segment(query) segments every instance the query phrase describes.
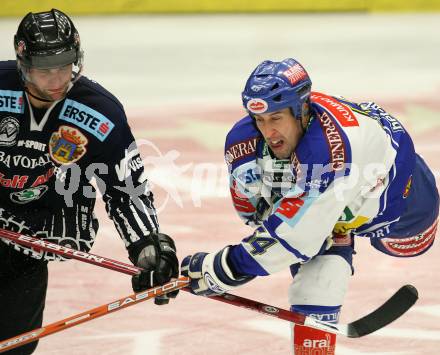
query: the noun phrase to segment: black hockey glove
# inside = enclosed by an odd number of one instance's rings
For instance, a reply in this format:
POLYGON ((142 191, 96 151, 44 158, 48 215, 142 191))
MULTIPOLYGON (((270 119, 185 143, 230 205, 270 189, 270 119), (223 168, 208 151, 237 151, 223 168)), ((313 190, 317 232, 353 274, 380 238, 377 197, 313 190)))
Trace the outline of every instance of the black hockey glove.
MULTIPOLYGON (((146 271, 132 277, 132 287, 135 292, 139 292, 168 282, 173 278, 179 277, 179 263, 176 254, 176 250, 174 242, 168 235, 160 233, 151 233, 145 240, 132 246, 129 250, 130 259, 135 265, 144 269, 146 271)), ((174 298, 178 295, 178 290, 155 298, 155 304, 159 305, 168 304, 170 298, 174 298)))

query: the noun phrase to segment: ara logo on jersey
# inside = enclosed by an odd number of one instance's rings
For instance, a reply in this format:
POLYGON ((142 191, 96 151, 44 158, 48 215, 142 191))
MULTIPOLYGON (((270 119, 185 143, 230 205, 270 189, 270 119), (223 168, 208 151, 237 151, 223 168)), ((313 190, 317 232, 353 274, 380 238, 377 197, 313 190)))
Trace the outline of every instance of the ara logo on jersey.
POLYGON ((23 91, 0 90, 0 111, 6 112, 17 113, 24 113, 23 96, 23 91))
POLYGON ((14 118, 9 116, 0 121, 0 146, 12 146, 16 144, 19 130, 19 124, 18 120, 14 118))
POLYGON ((85 105, 68 98, 65 102, 60 114, 59 118, 65 121, 75 124, 96 137, 102 142, 106 139, 114 127, 114 124, 102 114, 85 105))
POLYGON ((49 149, 50 155, 54 161, 60 164, 72 163, 78 161, 86 152, 86 146, 88 142, 87 138, 80 132, 76 129, 66 125, 62 125, 57 132, 54 132, 51 136, 49 144, 49 149))
POLYGON ((48 186, 44 185, 40 185, 35 187, 16 192, 10 194, 10 200, 18 204, 24 204, 37 200, 42 197, 44 193, 48 190, 48 186))

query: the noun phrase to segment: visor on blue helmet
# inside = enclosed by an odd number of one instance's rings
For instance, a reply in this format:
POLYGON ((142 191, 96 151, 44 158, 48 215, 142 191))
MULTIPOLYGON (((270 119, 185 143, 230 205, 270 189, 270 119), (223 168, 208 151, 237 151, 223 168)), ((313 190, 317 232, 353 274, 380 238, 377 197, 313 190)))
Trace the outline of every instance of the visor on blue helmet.
POLYGON ((274 62, 267 60, 261 63, 251 74, 246 83, 242 96, 243 105, 250 115, 260 114, 264 113, 277 111, 288 107, 291 109, 294 116, 299 119, 301 118, 302 106, 310 98, 311 86, 312 82, 304 68, 295 60, 290 57, 280 62, 274 62))

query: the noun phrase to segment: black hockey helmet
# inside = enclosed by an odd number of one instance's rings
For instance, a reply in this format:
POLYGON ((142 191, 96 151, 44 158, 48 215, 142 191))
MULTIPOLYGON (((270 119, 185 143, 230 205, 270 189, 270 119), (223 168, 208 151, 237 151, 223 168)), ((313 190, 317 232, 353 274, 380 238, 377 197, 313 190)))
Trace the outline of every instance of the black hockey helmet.
POLYGON ((28 68, 36 68, 45 69, 58 67, 70 64, 74 64, 76 68, 74 71, 74 76, 78 76, 82 68, 83 54, 80 44, 80 38, 78 32, 70 18, 62 12, 56 9, 50 11, 37 13, 28 13, 19 24, 17 32, 14 38, 14 45, 17 59, 20 66, 28 68))

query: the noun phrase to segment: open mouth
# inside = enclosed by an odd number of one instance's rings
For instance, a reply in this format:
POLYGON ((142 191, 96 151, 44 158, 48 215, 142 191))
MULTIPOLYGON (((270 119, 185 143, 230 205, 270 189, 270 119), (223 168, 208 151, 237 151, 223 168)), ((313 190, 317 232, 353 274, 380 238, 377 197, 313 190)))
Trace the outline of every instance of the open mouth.
POLYGON ((278 139, 276 140, 269 140, 269 145, 272 150, 277 150, 281 148, 283 146, 284 142, 282 139, 278 139))

